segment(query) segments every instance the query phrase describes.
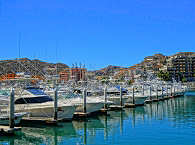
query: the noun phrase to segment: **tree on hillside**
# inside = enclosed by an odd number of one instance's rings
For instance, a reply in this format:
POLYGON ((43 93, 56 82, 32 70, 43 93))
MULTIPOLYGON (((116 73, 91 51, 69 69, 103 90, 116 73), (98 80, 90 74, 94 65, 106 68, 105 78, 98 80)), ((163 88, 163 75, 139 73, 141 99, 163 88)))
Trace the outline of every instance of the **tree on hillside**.
POLYGON ((170 81, 171 79, 171 77, 169 73, 167 72, 160 71, 160 72, 156 75, 164 81, 170 81))
POLYGON ((185 82, 187 82, 187 80, 184 76, 182 79, 183 84, 185 82))

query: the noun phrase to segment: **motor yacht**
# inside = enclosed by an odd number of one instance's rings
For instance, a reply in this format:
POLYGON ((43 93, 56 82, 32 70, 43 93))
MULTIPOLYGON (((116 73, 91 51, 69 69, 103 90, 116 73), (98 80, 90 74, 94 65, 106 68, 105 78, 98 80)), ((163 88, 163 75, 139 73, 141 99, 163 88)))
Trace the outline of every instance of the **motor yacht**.
MULTIPOLYGON (((25 87, 27 88, 19 89, 20 88, 15 89, 15 112, 19 113, 20 112, 29 112, 28 117, 43 117, 52 118, 54 113, 54 100, 48 95, 43 92, 40 88, 32 87, 25 87)), ((63 102, 63 103, 58 101, 58 119, 61 120, 67 120, 72 119, 73 115, 75 111, 75 106, 69 102, 67 103, 63 102)), ((2 111, 6 111, 5 107, 2 111)))

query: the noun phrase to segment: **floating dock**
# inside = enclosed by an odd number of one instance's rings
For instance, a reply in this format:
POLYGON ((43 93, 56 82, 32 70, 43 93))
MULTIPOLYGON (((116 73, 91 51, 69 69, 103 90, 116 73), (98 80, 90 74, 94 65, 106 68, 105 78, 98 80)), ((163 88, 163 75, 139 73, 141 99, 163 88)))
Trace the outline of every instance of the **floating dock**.
POLYGON ((135 104, 129 103, 125 103, 125 108, 134 108, 140 106, 144 106, 144 104, 135 104))
POLYGON ((106 109, 101 109, 101 110, 94 112, 89 113, 79 112, 75 112, 73 118, 74 119, 76 120, 85 118, 99 115, 107 115, 107 111, 109 110, 106 109))
POLYGON ((0 126, 0 135, 3 136, 9 136, 14 135, 15 131, 20 131, 21 129, 21 127, 17 127, 11 128, 8 126, 0 126))
POLYGON ((124 106, 116 105, 110 105, 109 108, 110 111, 119 110, 123 110, 124 106))
POLYGON ((57 125, 57 122, 62 120, 54 120, 53 118, 49 118, 37 117, 23 117, 21 121, 22 126, 23 124, 26 125, 31 124, 35 124, 39 123, 37 124, 50 125, 57 125))
POLYGON ((136 104, 126 103, 125 104, 125 108, 135 108, 136 106, 136 104))

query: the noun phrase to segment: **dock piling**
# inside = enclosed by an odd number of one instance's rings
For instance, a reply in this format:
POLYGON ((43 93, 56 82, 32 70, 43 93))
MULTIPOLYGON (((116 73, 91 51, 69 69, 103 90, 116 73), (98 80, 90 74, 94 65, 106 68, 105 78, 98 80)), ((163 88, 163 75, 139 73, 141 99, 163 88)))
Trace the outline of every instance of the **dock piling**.
POLYGON ((14 135, 14 132, 17 131, 21 130, 21 127, 15 127, 15 120, 14 109, 15 111, 14 104, 14 97, 15 95, 13 87, 11 90, 9 101, 9 126, 0 126, 0 136, 7 136, 14 135))
POLYGON ((86 89, 84 89, 83 92, 83 113, 86 113, 86 100, 87 94, 86 93, 86 89))
POLYGON ((150 85, 149 89, 150 93, 149 91, 149 98, 151 102, 152 100, 152 89, 150 85))
POLYGON ((107 109, 107 86, 105 86, 104 91, 104 109, 107 109))
POLYGON ((133 85, 133 104, 135 104, 135 93, 134 89, 135 89, 133 85))
POLYGON ((123 95, 122 92, 122 87, 120 85, 120 106, 122 107, 123 106, 122 95, 123 95))
POLYGON ((158 102, 158 84, 156 87, 156 99, 158 102))
POLYGON ((15 110, 14 105, 14 99, 15 93, 13 88, 12 87, 10 96, 9 109, 10 109, 9 116, 9 125, 10 129, 13 129, 15 124, 14 123, 14 108, 15 110))
POLYGON ((143 97, 144 95, 144 85, 143 83, 142 92, 143 97))
POLYGON ((168 84, 166 87, 166 99, 168 96, 168 84))
POLYGON ((164 87, 162 85, 161 92, 162 99, 164 99, 164 87))
POLYGON ((57 120, 58 118, 58 92, 57 87, 54 91, 54 120, 58 121, 57 120))

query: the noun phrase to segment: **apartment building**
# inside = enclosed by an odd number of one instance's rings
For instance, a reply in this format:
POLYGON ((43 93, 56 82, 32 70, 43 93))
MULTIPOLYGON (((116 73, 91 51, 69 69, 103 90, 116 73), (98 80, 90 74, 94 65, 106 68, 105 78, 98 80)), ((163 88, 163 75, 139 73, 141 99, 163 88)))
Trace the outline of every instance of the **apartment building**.
POLYGON ((178 81, 195 81, 195 53, 193 52, 182 52, 180 53, 179 53, 170 57, 169 60, 167 70, 171 76, 173 78, 178 81))
POLYGON ((70 80, 79 81, 86 80, 86 74, 87 70, 84 68, 80 68, 76 67, 74 68, 69 68, 65 69, 59 73, 60 77, 60 81, 64 81, 65 82, 70 80))

